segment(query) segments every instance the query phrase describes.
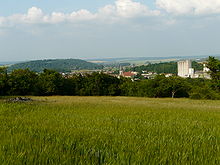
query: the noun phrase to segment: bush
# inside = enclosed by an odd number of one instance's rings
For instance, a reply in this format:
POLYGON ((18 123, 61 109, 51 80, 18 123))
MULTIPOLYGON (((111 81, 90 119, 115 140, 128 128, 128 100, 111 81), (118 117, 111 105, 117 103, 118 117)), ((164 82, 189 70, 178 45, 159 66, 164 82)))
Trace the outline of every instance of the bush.
POLYGON ((190 98, 193 99, 204 99, 219 100, 220 98, 220 94, 216 91, 215 91, 211 88, 209 86, 205 86, 203 87, 199 87, 193 88, 190 94, 190 98))

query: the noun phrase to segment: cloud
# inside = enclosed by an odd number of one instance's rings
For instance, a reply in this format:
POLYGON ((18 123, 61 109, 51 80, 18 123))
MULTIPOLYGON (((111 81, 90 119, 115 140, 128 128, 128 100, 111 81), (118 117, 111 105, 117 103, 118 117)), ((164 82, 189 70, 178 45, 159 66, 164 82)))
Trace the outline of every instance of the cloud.
POLYGON ((155 10, 149 10, 147 6, 142 4, 138 2, 135 2, 131 0, 117 0, 115 3, 117 15, 123 17, 128 18, 142 16, 150 16, 159 15, 160 13, 159 11, 155 10))
POLYGON ((166 12, 171 13, 175 15, 202 15, 219 14, 220 12, 220 1, 218 0, 157 0, 156 3, 157 7, 165 10, 166 12))
POLYGON ((26 14, 15 14, 11 16, 5 17, 0 17, 0 26, 12 26, 16 24, 55 24, 65 22, 70 23, 86 21, 94 20, 101 21, 105 21, 106 23, 113 22, 117 20, 135 18, 139 17, 158 16, 161 12, 157 10, 150 10, 147 6, 135 1, 131 0, 116 0, 114 4, 110 5, 107 5, 99 9, 96 13, 92 13, 86 9, 82 9, 77 11, 74 11, 71 13, 53 12, 50 14, 45 14, 41 9, 36 7, 32 7, 28 10, 26 14))
POLYGON ((25 21, 30 22, 37 22, 41 21, 44 17, 43 11, 40 9, 36 7, 33 7, 29 9, 27 15, 25 17, 25 21))
POLYGON ((0 27, 4 25, 5 21, 5 18, 4 17, 0 17, 0 27))
POLYGON ((151 10, 148 8, 149 7, 138 2, 135 2, 131 0, 118 0, 116 1, 115 1, 114 5, 107 5, 99 9, 97 16, 99 18, 110 18, 115 20, 124 19, 128 19, 141 17, 145 17, 156 16, 160 15, 160 11, 158 10, 151 10))
POLYGON ((44 13, 40 8, 36 7, 32 7, 28 9, 27 13, 21 14, 16 14, 6 17, 0 17, 0 27, 11 27, 16 26, 19 24, 25 25, 40 24, 57 24, 64 23, 75 24, 79 23, 84 22, 84 23, 92 21, 96 23, 99 22, 107 24, 112 23, 121 23, 130 21, 141 20, 138 22, 144 24, 153 20, 158 24, 159 20, 163 25, 164 21, 166 25, 171 25, 176 24, 175 16, 182 15, 192 15, 194 16, 201 15, 220 14, 220 0, 156 0, 156 5, 157 9, 152 10, 146 5, 141 3, 134 0, 116 0, 115 3, 107 5, 97 10, 97 12, 93 13, 85 9, 83 9, 69 13, 57 12, 48 13, 44 13), (162 10, 166 11, 165 14, 162 10))
POLYGON ((50 15, 45 16, 44 20, 43 21, 44 23, 48 23, 52 24, 54 23, 69 22, 86 21, 95 19, 96 18, 96 14, 93 14, 87 10, 83 9, 75 12, 69 13, 71 14, 66 14, 59 12, 54 12, 50 15))

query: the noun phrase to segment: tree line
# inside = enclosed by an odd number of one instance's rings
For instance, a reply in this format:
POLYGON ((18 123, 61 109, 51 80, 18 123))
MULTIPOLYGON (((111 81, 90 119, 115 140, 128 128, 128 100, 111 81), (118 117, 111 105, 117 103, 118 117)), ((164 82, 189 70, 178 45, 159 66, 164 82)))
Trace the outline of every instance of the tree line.
POLYGON ((12 65, 8 68, 6 69, 10 72, 17 69, 24 69, 28 68, 32 71, 39 72, 43 72, 44 68, 45 68, 57 71, 58 72, 70 72, 73 70, 94 70, 98 69, 99 70, 104 68, 102 67, 104 66, 93 63, 88 62, 83 60, 77 59, 58 59, 52 60, 40 60, 25 62, 12 65))
POLYGON ((27 69, 21 69, 13 70, 9 75, 6 68, 0 68, 0 95, 3 96, 33 95, 42 96, 59 95, 82 96, 126 96, 149 97, 157 98, 160 97, 184 98, 201 99, 220 99, 220 61, 213 57, 209 57, 208 65, 212 79, 211 80, 203 79, 199 79, 183 78, 175 76, 166 78, 163 74, 157 76, 153 79, 142 80, 133 82, 131 79, 121 77, 121 78, 114 77, 103 73, 99 73, 95 72, 91 74, 77 74, 70 76, 65 76, 53 70, 46 69, 41 73, 36 73, 27 69))
MULTIPOLYGON (((154 72, 159 74, 164 73, 171 73, 176 75, 177 73, 177 62, 162 62, 164 63, 160 63, 152 64, 150 63, 147 65, 136 66, 131 68, 126 68, 126 71, 134 71, 139 73, 140 75, 142 72, 143 71, 147 71, 154 72)), ((192 66, 196 71, 203 70, 203 65, 195 61, 192 61, 192 66)))

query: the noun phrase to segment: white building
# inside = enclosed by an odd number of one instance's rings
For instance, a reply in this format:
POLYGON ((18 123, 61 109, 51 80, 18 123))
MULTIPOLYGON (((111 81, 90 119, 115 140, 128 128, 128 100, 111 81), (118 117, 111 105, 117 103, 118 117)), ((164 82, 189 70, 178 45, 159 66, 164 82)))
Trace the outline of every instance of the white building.
POLYGON ((201 71, 195 71, 193 67, 192 69, 192 64, 191 60, 187 60, 185 61, 179 61, 178 64, 178 76, 185 78, 189 77, 192 78, 202 78, 211 79, 209 72, 210 71, 206 64, 204 62, 203 66, 203 70, 201 71))
POLYGON ((210 71, 210 69, 208 68, 206 63, 204 63, 203 66, 203 72, 207 72, 206 73, 210 71))
POLYGON ((193 77, 194 73, 194 69, 192 68, 192 64, 191 60, 188 60, 184 61, 179 61, 178 64, 178 76, 186 78, 187 77, 193 77))

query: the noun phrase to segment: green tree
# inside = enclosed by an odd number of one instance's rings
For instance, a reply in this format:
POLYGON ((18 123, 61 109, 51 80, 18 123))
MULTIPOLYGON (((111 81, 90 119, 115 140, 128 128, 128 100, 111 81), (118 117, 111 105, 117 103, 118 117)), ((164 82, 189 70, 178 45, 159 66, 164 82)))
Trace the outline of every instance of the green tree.
POLYGON ((0 67, 0 95, 2 96, 7 94, 8 88, 8 80, 7 69, 4 67, 0 67))
POLYGON ((37 77, 36 73, 31 71, 28 69, 17 69, 19 70, 15 70, 10 74, 9 78, 10 94, 13 95, 33 95, 35 93, 36 89, 37 77))
POLYGON ((207 84, 203 85, 205 86, 194 86, 191 91, 190 94, 190 98, 193 99, 210 99, 215 100, 220 99, 219 91, 218 93, 215 89, 214 91, 212 87, 207 84))
POLYGON ((55 71, 46 69, 43 71, 44 72, 40 74, 38 84, 38 95, 61 95, 63 92, 64 79, 61 74, 55 71))
POLYGON ((185 79, 181 78, 182 77, 173 76, 166 79, 168 80, 168 81, 166 85, 164 86, 167 86, 168 90, 171 95, 172 98, 177 97, 186 97, 190 96, 188 94, 188 92, 190 89, 189 85, 186 83, 185 79))
POLYGON ((120 95, 123 96, 134 96, 138 95, 136 94, 138 89, 137 85, 139 84, 136 82, 132 82, 132 80, 128 78, 123 78, 122 76, 120 79, 120 86, 119 84, 120 92, 121 92, 120 95))
POLYGON ((214 57, 209 57, 207 66, 210 70, 210 74, 212 79, 215 84, 215 86, 219 91, 220 89, 220 61, 214 57))
POLYGON ((80 90, 81 95, 97 96, 114 95, 119 95, 119 84, 120 80, 118 78, 111 76, 108 75, 103 73, 92 73, 90 76, 89 74, 84 76, 83 79, 81 78, 83 77, 78 77, 80 78, 82 79, 79 83, 83 84, 80 90))

